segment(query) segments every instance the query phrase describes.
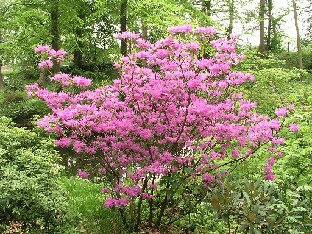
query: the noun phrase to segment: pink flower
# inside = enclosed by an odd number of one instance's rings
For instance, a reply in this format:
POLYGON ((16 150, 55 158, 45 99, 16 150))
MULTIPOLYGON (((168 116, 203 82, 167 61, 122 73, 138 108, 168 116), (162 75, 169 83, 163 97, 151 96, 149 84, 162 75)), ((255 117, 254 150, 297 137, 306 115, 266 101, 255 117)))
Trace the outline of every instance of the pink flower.
POLYGON ((172 34, 183 33, 187 34, 191 32, 192 30, 192 26, 187 24, 188 25, 177 26, 169 27, 169 32, 172 34))
POLYGON ((290 104, 288 108, 290 110, 294 110, 295 108, 295 104, 290 104))
POLYGON ((127 206, 128 202, 129 201, 123 198, 121 198, 118 200, 118 204, 123 207, 127 206))
POLYGON ((202 175, 202 177, 203 181, 208 182, 206 183, 211 184, 213 182, 213 178, 210 174, 206 173, 202 175))
POLYGON ((283 108, 276 109, 275 112, 278 117, 285 117, 287 113, 287 111, 286 107, 281 107, 283 108))
POLYGON ((78 169, 77 172, 79 177, 83 179, 88 179, 90 175, 88 172, 83 171, 80 169, 78 169))
POLYGON ((58 140, 55 140, 57 146, 61 147, 62 148, 69 147, 71 145, 72 141, 72 140, 71 138, 63 137, 58 140))
POLYGON ((276 145, 280 145, 285 143, 285 139, 283 138, 273 138, 272 140, 272 144, 276 145))
POLYGON ((46 52, 50 51, 50 46, 48 45, 37 45, 39 46, 35 47, 35 52, 37 53, 44 54, 46 52))
POLYGON ((105 207, 108 208, 113 208, 117 206, 118 205, 118 201, 117 200, 112 198, 113 197, 108 197, 104 204, 105 204, 105 207))
POLYGON ((272 173, 274 172, 270 172, 268 173, 267 173, 265 177, 267 179, 265 180, 269 180, 273 181, 275 178, 274 174, 272 173))
POLYGON ((101 190, 102 193, 108 193, 109 191, 109 189, 105 187, 104 186, 101 190))
POLYGON ((51 60, 47 59, 47 60, 42 61, 38 63, 38 66, 40 69, 45 68, 52 68, 53 66, 53 62, 51 60))
POLYGON ((300 126, 296 124, 292 123, 289 124, 290 130, 290 131, 295 132, 299 130, 300 128, 300 126))
POLYGON ((117 39, 125 39, 129 38, 130 39, 134 39, 139 38, 140 34, 138 34, 131 32, 124 32, 115 34, 114 33, 114 37, 117 39))
POLYGON ((81 76, 74 76, 73 81, 74 84, 78 86, 84 87, 89 86, 92 82, 92 80, 81 76))

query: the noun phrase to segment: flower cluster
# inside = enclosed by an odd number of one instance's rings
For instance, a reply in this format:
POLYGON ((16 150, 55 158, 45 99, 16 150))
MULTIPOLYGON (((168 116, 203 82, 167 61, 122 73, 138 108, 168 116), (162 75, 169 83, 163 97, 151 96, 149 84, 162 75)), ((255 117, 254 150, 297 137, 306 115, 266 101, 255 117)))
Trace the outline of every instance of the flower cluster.
POLYGON ((79 177, 83 179, 88 179, 90 175, 89 173, 82 170, 83 169, 78 169, 77 172, 79 177))
POLYGON ((270 157, 266 164, 265 169, 265 174, 266 174, 265 176, 267 180, 274 180, 275 176, 274 178, 274 175, 272 171, 272 168, 275 162, 275 158, 274 157, 270 157))
MULTIPOLYGON (((138 199, 156 199, 158 189, 157 182, 163 178, 171 178, 175 175, 184 175, 191 184, 209 186, 217 180, 216 172, 224 160, 231 161, 242 160, 250 156, 263 144, 269 143, 279 145, 284 143, 284 139, 275 135, 282 128, 279 118, 273 119, 255 112, 256 103, 244 99, 242 93, 236 93, 236 87, 246 82, 255 80, 252 75, 230 70, 244 57, 236 52, 236 36, 232 36, 230 40, 212 39, 217 30, 209 27, 193 29, 190 25, 169 28, 171 35, 154 43, 149 42, 132 33, 124 33, 116 37, 122 39, 131 38, 134 50, 128 56, 122 57, 121 61, 115 65, 121 75, 113 84, 92 90, 82 89, 80 93, 54 92, 34 86, 29 86, 28 91, 46 102, 52 110, 52 114, 45 117, 38 123, 41 127, 60 136, 56 143, 61 147, 72 147, 76 152, 90 155, 90 159, 96 159, 94 171, 108 180, 113 187, 102 190, 111 194, 105 203, 108 208, 126 206, 131 200, 138 199), (193 34, 206 40, 214 53, 208 58, 200 43, 178 38, 180 34, 193 34)), ((51 81, 57 82, 63 87, 71 85, 86 87, 91 84, 91 80, 83 77, 60 73, 51 77, 51 81)), ((268 162, 265 170, 267 179, 275 179, 271 170, 275 157, 268 162)), ((62 57, 59 52, 53 52, 44 46, 36 48, 37 52, 50 54, 62 57)), ((277 117, 284 117, 288 109, 283 108, 276 110, 277 117)), ((81 170, 77 172, 82 177, 86 178, 90 175, 81 170)), ((296 126, 292 125, 290 130, 295 130, 296 126)))
POLYGON ((121 32, 123 33, 118 33, 114 34, 114 37, 118 39, 128 39, 126 38, 132 39, 136 39, 140 37, 140 34, 135 33, 131 32, 121 32))
POLYGON ((53 67, 53 63, 52 59, 54 59, 58 62, 60 62, 64 60, 67 53, 66 51, 62 50, 57 50, 51 49, 49 45, 40 45, 34 48, 35 52, 40 54, 46 57, 48 57, 47 59, 40 62, 39 63, 38 65, 39 69, 48 69, 53 67))

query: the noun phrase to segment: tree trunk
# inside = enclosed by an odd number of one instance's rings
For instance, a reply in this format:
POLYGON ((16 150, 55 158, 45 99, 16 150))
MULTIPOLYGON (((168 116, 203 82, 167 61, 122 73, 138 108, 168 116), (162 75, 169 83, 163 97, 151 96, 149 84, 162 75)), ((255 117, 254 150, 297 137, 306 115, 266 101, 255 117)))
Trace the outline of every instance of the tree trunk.
MULTIPOLYGON (((127 0, 121 0, 120 11, 120 26, 121 32, 125 32, 127 29, 127 0)), ((121 53, 124 57, 127 53, 127 45, 126 40, 121 40, 121 53)))
POLYGON ((2 73, 2 61, 0 58, 0 90, 4 89, 4 81, 2 73))
MULTIPOLYGON (((60 49, 60 43, 59 24, 59 0, 56 0, 52 1, 50 10, 51 26, 52 45, 52 49, 56 50, 56 51, 60 49)), ((54 65, 52 69, 52 73, 53 75, 59 72, 60 68, 60 64, 58 63, 54 63, 54 65)))
MULTIPOLYGON (((75 29, 75 35, 77 43, 77 45, 74 51, 74 64, 76 68, 81 69, 82 67, 83 56, 82 51, 83 43, 82 45, 83 30, 80 25, 75 29)), ((78 18, 83 21, 85 20, 85 17, 84 10, 80 7, 78 11, 78 18)))
POLYGON ((268 0, 268 28, 267 41, 266 45, 267 43, 267 50, 272 50, 271 34, 272 26, 272 14, 273 4, 272 0, 268 0))
POLYGON ((229 25, 227 30, 228 38, 229 39, 230 39, 230 35, 231 35, 233 30, 234 16, 234 0, 228 0, 229 12, 229 25))
POLYGON ((148 30, 146 25, 143 23, 142 24, 142 38, 146 40, 147 40, 148 36, 148 34, 147 30, 148 30))
POLYGON ((202 12, 204 12, 207 16, 211 16, 211 0, 202 0, 202 12))
POLYGON ((300 38, 300 33, 299 29, 298 20, 297 10, 296 1, 294 0, 292 0, 294 13, 294 17, 296 30, 297 38, 297 46, 298 56, 298 60, 299 68, 302 69, 303 69, 302 54, 300 38))
MULTIPOLYGON (((5 87, 4 82, 4 81, 2 73, 2 64, 3 66, 2 62, 1 55, 0 53, 0 90, 4 89, 4 85, 5 87)), ((0 30, 0 43, 2 43, 2 33, 0 30)))
POLYGON ((39 78, 37 82, 40 87, 45 87, 46 83, 47 70, 46 68, 42 68, 41 67, 40 72, 39 78))
POLYGON ((264 40, 265 36, 264 31, 264 21, 265 5, 265 0, 260 0, 260 9, 259 13, 260 21, 260 39, 259 50, 260 54, 263 54, 265 51, 265 45, 264 40))

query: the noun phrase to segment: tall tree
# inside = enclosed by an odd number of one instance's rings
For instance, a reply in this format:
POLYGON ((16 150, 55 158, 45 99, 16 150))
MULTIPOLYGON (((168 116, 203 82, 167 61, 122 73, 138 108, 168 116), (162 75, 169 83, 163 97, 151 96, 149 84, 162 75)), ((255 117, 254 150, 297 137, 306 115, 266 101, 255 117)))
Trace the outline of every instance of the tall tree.
POLYGON ((302 56, 302 52, 300 38, 300 33, 299 29, 298 20, 297 5, 295 0, 292 0, 293 9, 294 13, 294 17, 296 30, 297 48, 298 56, 298 60, 299 68, 303 68, 302 56))
MULTIPOLYGON (((4 81, 2 71, 2 66, 3 64, 1 56, 2 56, 2 52, 0 55, 0 90, 4 89, 4 81)), ((1 26, 0 29, 0 45, 2 42, 2 37, 1 26)))
POLYGON ((260 24, 260 37, 259 50, 260 54, 263 54, 265 51, 265 28, 264 24, 265 8, 265 0, 260 0, 259 16, 260 24))
POLYGON ((273 6, 273 2, 272 0, 268 0, 267 5, 268 3, 268 13, 267 11, 268 16, 268 20, 267 35, 267 40, 266 44, 267 46, 267 50, 271 51, 270 50, 272 49, 271 40, 272 23, 273 16, 272 15, 273 6))
POLYGON ((232 33, 234 25, 233 26, 234 22, 234 0, 227 0, 229 12, 229 25, 227 29, 228 40, 230 37, 230 36, 232 33))
POLYGON ((202 0, 202 10, 207 16, 211 16, 211 9, 212 5, 211 0, 202 0))
MULTIPOLYGON (((59 0, 54 0, 50 1, 50 7, 49 5, 50 10, 51 24, 51 33, 52 39, 51 44, 53 49, 57 51, 58 50, 60 49, 60 41, 59 22, 59 0)), ((52 74, 56 74, 60 69, 60 64, 58 63, 53 63, 55 64, 52 69, 52 74)))
MULTIPOLYGON (((128 0, 121 0, 120 9, 120 31, 123 32, 127 31, 127 8, 128 0)), ((121 53, 122 55, 126 55, 127 53, 127 44, 125 40, 122 40, 121 43, 121 53)))

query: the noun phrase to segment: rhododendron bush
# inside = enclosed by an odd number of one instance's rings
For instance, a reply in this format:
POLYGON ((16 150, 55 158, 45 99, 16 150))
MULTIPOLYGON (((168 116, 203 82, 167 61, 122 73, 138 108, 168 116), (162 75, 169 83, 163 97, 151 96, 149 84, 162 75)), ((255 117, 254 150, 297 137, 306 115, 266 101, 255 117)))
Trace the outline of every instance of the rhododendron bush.
MULTIPOLYGON (((209 194, 209 188, 218 185, 220 177, 227 173, 225 167, 251 156, 262 144, 270 144, 272 149, 285 142, 275 134, 281 129, 280 118, 284 118, 288 111, 285 107, 277 111, 277 118, 273 119, 255 112, 256 103, 244 99, 243 95, 237 92, 237 87, 245 82, 254 81, 253 75, 230 70, 244 57, 236 52, 236 36, 231 36, 230 40, 218 39, 215 30, 210 27, 201 27, 194 29, 188 25, 169 28, 170 36, 153 44, 136 34, 128 32, 116 35, 118 39, 127 40, 131 52, 114 65, 121 75, 113 84, 94 89, 88 89, 92 80, 83 77, 60 73, 53 76, 50 80, 59 84, 63 88, 58 92, 53 92, 34 85, 28 86, 29 95, 34 95, 46 102, 52 113, 38 122, 39 126, 58 135, 57 145, 61 147, 72 147, 78 155, 88 155, 88 165, 78 171, 79 176, 86 179, 90 176, 101 177, 105 182, 102 192, 109 194, 104 206, 108 208, 118 208, 128 229, 137 230, 146 225, 157 228, 172 223, 181 216, 190 212, 209 194)), ((43 61, 62 61, 66 52, 51 51, 48 46, 41 46, 35 50, 43 55, 43 61)), ((274 179, 272 168, 278 151, 270 150, 271 157, 263 169, 266 179, 274 179)), ((51 62, 42 62, 38 65, 47 69, 51 67, 51 62)))

